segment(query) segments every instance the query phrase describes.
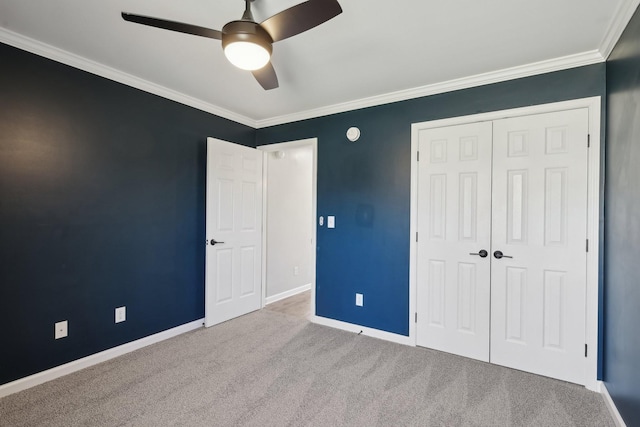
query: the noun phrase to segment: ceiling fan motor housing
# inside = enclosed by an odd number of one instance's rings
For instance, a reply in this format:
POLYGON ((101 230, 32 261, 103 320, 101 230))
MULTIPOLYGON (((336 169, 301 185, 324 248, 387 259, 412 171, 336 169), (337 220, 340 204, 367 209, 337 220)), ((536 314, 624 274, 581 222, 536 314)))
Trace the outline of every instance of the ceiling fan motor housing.
POLYGON ((229 44, 237 42, 247 42, 256 44, 264 48, 271 54, 273 41, 272 38, 267 31, 262 28, 258 23, 250 21, 240 20, 227 23, 222 30, 222 48, 225 49, 229 44))

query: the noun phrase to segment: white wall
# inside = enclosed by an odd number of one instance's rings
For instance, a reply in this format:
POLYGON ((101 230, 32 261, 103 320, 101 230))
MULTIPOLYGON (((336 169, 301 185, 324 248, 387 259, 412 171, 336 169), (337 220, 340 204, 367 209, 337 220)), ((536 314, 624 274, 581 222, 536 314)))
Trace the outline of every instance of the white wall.
POLYGON ((310 145, 283 149, 284 158, 278 158, 276 153, 270 152, 267 156, 267 179, 266 282, 266 297, 268 302, 312 282, 311 261, 314 248, 312 244, 312 191, 313 149, 310 145))

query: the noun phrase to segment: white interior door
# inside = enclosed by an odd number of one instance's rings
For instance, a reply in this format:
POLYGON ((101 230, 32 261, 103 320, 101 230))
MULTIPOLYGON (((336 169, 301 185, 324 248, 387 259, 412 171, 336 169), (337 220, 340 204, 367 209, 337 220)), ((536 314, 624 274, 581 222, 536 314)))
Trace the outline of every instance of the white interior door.
POLYGON ((490 250, 491 216, 491 177, 492 123, 485 122, 419 131, 418 197, 417 294, 417 344, 423 346, 489 362, 490 258, 487 254, 490 250))
POLYGON ((502 251, 504 258, 492 257, 491 283, 492 293, 491 362, 584 385, 586 364, 584 351, 585 345, 587 194, 587 167, 588 109, 581 109, 494 121, 492 251, 502 251))
POLYGON ((205 288, 205 325, 208 327, 261 308, 262 292, 261 284, 262 240, 262 171, 263 163, 262 152, 255 149, 211 138, 207 139, 206 259, 205 288))

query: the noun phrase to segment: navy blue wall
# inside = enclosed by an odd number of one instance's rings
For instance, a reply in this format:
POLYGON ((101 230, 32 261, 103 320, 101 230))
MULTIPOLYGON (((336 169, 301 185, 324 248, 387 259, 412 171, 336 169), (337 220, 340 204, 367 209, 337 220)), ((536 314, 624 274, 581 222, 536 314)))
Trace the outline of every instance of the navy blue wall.
POLYGON ((640 257, 640 50, 640 13, 636 13, 607 61, 607 99, 608 103, 606 183, 605 262, 605 355, 604 377, 607 388, 628 426, 640 426, 640 335, 637 330, 640 323, 640 275, 637 268, 640 257))
POLYGON ((409 335, 409 321, 410 169, 411 123, 593 96, 605 96, 605 64, 589 66, 401 102, 261 129, 257 133, 257 144, 267 144, 318 136, 318 216, 336 215, 336 230, 318 227, 316 312, 320 316, 370 327, 402 335, 409 335), (358 126, 363 133, 358 143, 347 142, 345 132, 349 126, 358 126), (355 292, 364 293, 364 307, 355 307, 355 292))
POLYGON ((0 355, 0 384, 203 317, 204 311, 205 138, 211 136, 254 146, 256 130, 173 102, 0 44, 0 287, 0 318, 3 328, 0 355), (69 320, 69 337, 59 340, 53 339, 55 321, 69 320), (127 306, 127 322, 114 324, 114 308, 123 305, 127 306))

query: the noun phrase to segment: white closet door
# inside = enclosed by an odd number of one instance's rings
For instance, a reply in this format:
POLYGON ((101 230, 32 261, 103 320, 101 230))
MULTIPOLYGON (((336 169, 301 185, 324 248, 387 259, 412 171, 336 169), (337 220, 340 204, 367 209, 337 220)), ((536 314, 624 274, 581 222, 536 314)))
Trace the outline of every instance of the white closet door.
POLYGON ((585 307, 586 285, 587 171, 588 109, 582 109, 494 121, 492 254, 491 285, 491 362, 518 369, 580 384, 585 383, 585 307), (499 250, 506 256, 499 259, 493 254, 499 250))
POLYGON ((418 317, 417 332, 417 344, 423 346, 485 361, 489 361, 490 256, 471 255, 490 250, 491 210, 491 168, 492 124, 488 122, 424 130, 419 133, 418 205, 417 304, 418 317))

